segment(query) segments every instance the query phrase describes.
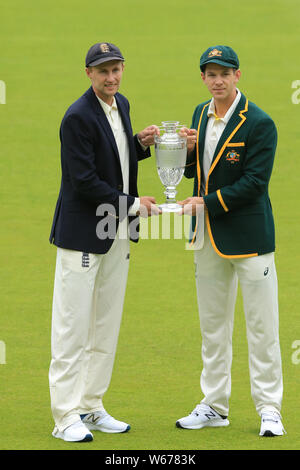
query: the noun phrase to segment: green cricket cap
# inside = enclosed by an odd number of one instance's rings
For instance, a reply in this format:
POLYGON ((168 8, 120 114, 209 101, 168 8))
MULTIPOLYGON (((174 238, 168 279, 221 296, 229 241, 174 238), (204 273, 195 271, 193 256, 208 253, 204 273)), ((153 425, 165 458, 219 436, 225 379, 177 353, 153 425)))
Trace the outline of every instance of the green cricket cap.
POLYGON ((200 69, 203 73, 204 69, 204 66, 210 63, 214 63, 218 64, 222 66, 234 68, 239 69, 239 60, 237 55, 231 47, 222 45, 214 46, 208 48, 202 55, 200 59, 200 69))

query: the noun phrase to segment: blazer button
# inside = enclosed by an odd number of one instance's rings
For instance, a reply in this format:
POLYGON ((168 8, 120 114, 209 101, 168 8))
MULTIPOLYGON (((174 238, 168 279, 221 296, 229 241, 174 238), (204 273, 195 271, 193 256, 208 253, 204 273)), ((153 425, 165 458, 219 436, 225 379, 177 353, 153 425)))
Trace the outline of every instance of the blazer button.
POLYGON ((123 185, 121 184, 120 183, 117 187, 117 188, 119 191, 123 191, 123 185))

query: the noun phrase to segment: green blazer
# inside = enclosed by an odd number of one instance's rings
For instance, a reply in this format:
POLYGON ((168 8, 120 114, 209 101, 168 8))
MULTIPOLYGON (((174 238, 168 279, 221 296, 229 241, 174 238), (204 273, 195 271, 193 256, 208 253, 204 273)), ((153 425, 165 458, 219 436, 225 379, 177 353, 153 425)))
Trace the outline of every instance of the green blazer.
MULTIPOLYGON (((224 258, 250 257, 264 254, 275 250, 275 233, 272 209, 268 193, 268 187, 273 165, 277 141, 277 133, 275 125, 270 117, 242 94, 236 109, 222 133, 215 151, 206 183, 204 199, 206 207, 206 224, 212 245, 217 253, 224 258)), ((203 176, 202 167, 206 128, 208 120, 207 112, 210 100, 197 106, 194 112, 191 128, 197 129, 197 144, 194 151, 188 155, 185 170, 185 177, 194 179, 194 196, 200 196, 201 179, 203 176)), ((195 231, 196 218, 193 217, 192 227, 195 231)), ((195 237, 190 241, 193 244, 195 237)))

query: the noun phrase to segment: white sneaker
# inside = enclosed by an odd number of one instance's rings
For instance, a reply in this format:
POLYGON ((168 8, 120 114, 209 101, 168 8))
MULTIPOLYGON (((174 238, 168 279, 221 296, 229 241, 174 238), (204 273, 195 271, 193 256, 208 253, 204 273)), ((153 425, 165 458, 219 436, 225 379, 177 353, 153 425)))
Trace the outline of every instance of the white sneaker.
POLYGON ((274 412, 270 411, 266 411, 261 413, 261 426, 259 435, 262 436, 269 437, 280 436, 287 433, 285 431, 282 423, 280 414, 274 411, 274 412))
POLYGON ((69 426, 61 432, 58 429, 56 425, 52 433, 52 434, 55 438, 59 438, 69 442, 84 442, 91 441, 93 440, 93 436, 90 432, 88 428, 83 424, 81 420, 69 426))
POLYGON ((180 419, 176 422, 176 426, 180 428, 191 429, 200 429, 204 427, 221 427, 229 425, 229 421, 227 418, 220 415, 209 406, 203 403, 199 403, 195 408, 190 415, 187 416, 180 419))
POLYGON ((99 411, 87 414, 88 415, 81 415, 82 422, 84 423, 89 430, 96 430, 101 431, 107 433, 122 433, 126 432, 130 430, 130 425, 124 422, 116 420, 111 416, 104 410, 103 411, 99 411))

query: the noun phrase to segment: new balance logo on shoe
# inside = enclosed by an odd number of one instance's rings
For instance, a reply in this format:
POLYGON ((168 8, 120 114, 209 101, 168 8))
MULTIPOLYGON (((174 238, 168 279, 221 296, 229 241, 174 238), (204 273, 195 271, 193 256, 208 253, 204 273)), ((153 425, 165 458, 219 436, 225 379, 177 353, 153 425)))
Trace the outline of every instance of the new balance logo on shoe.
POLYGON ((94 414, 90 414, 88 417, 88 418, 92 423, 96 423, 99 419, 99 416, 97 416, 94 414))
POLYGON ((213 412, 205 413, 205 416, 208 418, 206 419, 216 418, 217 415, 212 411, 213 412))

